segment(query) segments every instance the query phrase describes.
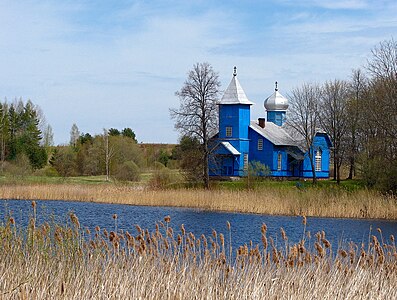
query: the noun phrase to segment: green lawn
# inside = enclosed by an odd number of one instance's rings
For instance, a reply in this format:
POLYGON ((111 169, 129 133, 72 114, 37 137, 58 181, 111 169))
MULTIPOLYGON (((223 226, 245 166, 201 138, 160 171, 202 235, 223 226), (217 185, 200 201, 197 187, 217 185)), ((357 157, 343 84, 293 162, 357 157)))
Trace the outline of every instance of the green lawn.
MULTIPOLYGON (((260 181, 250 182, 250 187, 261 188, 268 188, 266 187, 284 189, 299 189, 303 191, 307 189, 314 188, 328 189, 332 192, 337 190, 354 191, 366 188, 359 180, 347 180, 341 181, 339 187, 336 182, 332 180, 320 180, 317 185, 313 187, 311 180, 302 181, 290 180, 265 179, 260 181)), ((29 176, 0 176, 0 183, 6 184, 19 183, 17 184, 26 183, 59 184, 63 183, 72 184, 86 184, 90 185, 101 184, 111 184, 115 181, 107 182, 105 175, 95 176, 60 177, 36 176, 31 175, 29 176)), ((235 181, 212 181, 211 184, 212 188, 216 189, 235 190, 243 190, 247 188, 247 179, 243 178, 235 181)), ((137 185, 147 185, 154 172, 149 170, 142 173, 140 182, 131 182, 128 184, 137 185)), ((192 184, 180 182, 172 185, 174 188, 199 186, 201 185, 192 185, 192 184)), ((177 174, 178 170, 171 170, 177 174)))

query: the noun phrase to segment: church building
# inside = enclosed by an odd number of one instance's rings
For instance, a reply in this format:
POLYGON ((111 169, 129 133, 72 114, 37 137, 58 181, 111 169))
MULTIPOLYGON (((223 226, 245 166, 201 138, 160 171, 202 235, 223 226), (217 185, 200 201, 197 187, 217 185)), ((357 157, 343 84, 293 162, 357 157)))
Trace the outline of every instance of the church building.
POLYGON ((313 177, 312 169, 309 157, 309 151, 313 151, 313 159, 317 178, 329 178, 330 152, 331 143, 328 135, 322 131, 317 132, 310 150, 305 151, 301 140, 292 137, 297 135, 287 130, 285 123, 287 116, 288 100, 278 92, 277 83, 274 93, 263 102, 267 113, 266 118, 260 118, 256 121, 250 120, 250 109, 253 104, 247 97, 237 78, 236 68, 234 68, 233 78, 219 103, 219 131, 211 141, 209 167, 211 176, 234 177, 246 176, 250 162, 257 161, 267 166, 271 170, 269 176, 276 177, 309 178, 313 177))

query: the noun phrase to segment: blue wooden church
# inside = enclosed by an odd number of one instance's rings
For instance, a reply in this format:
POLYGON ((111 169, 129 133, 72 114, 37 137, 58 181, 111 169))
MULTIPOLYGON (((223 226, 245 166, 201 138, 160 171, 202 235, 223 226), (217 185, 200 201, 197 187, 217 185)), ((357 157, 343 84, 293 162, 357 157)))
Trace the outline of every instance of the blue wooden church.
MULTIPOLYGON (((276 83, 275 92, 264 101, 264 106, 267 112, 267 118, 260 118, 256 121, 250 121, 250 108, 254 103, 249 101, 237 78, 236 67, 232 79, 222 98, 219 103, 219 131, 213 138, 211 142, 209 166, 211 176, 240 177, 246 175, 249 163, 253 161, 257 161, 269 167, 272 177, 281 177, 308 178, 313 177, 308 151, 304 151, 299 140, 293 138, 294 134, 288 132, 284 125, 289 101, 279 93, 276 83)), ((312 147, 316 178, 329 178, 330 153, 331 141, 325 132, 319 131, 316 135, 312 147)))

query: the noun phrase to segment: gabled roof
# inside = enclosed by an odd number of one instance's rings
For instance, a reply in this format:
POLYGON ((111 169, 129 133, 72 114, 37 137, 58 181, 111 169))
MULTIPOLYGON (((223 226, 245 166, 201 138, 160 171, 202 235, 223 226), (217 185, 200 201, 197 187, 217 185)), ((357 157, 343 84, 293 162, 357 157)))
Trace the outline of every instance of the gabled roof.
POLYGON ((277 125, 272 122, 265 122, 265 127, 263 128, 259 126, 256 122, 257 121, 251 121, 250 124, 250 128, 252 129, 275 145, 280 146, 297 146, 298 148, 298 145, 294 139, 281 127, 277 125))
POLYGON ((249 101, 246 95, 237 78, 236 69, 233 75, 233 76, 233 77, 220 102, 218 104, 224 105, 231 104, 245 104, 250 105, 254 104, 253 102, 249 101))

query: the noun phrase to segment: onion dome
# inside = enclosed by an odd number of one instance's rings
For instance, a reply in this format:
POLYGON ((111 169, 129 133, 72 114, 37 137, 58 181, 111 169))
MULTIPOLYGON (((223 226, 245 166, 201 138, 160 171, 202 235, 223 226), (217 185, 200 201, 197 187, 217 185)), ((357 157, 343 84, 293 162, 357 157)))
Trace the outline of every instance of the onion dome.
POLYGON ((284 96, 279 93, 278 88, 278 84, 279 83, 275 82, 276 87, 275 88, 275 92, 264 101, 264 106, 267 111, 284 111, 288 109, 288 100, 284 96))

